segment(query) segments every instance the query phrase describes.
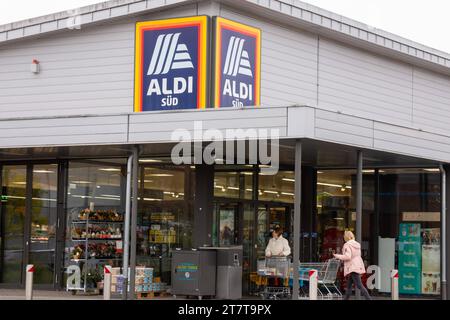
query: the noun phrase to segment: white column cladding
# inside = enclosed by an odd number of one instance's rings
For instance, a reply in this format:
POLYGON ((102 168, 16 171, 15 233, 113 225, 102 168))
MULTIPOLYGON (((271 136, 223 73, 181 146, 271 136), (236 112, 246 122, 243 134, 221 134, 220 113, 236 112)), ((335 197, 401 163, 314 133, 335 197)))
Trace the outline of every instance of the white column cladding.
POLYGON ((297 140, 295 147, 295 182, 294 213, 294 217, 293 222, 294 226, 293 231, 293 237, 294 241, 293 250, 293 287, 292 300, 298 300, 299 296, 299 274, 298 270, 299 266, 300 252, 301 214, 301 182, 302 148, 302 144, 301 140, 297 140))
POLYGON ((447 172, 445 167, 442 165, 440 166, 441 176, 441 300, 448 300, 447 283, 447 248, 447 238, 446 233, 447 221, 446 217, 447 211, 447 172))
MULTIPOLYGON (((210 17, 220 16, 221 4, 216 1, 212 0, 210 1, 199 2, 197 5, 197 15, 206 15, 210 17)), ((212 83, 214 78, 213 71, 214 73, 214 68, 210 67, 207 74, 206 89, 207 95, 206 100, 207 108, 214 106, 214 94, 213 90, 214 90, 212 83)), ((214 42, 213 44, 210 37, 208 37, 208 41, 209 51, 207 59, 208 61, 208 65, 212 65, 213 57, 213 49, 214 42)), ((210 27, 210 32, 212 32, 212 24, 210 27)), ((212 23, 212 19, 211 17, 210 23, 212 23)))
POLYGON ((206 1, 198 3, 197 6, 197 14, 200 15, 207 15, 211 17, 214 16, 218 16, 220 13, 220 5, 217 1, 211 0, 210 1, 206 1))
MULTIPOLYGON (((138 191, 139 183, 138 185, 139 175, 139 147, 135 146, 133 150, 132 180, 132 200, 131 221, 131 225, 130 229, 131 233, 130 238, 130 268, 129 277, 130 284, 129 286, 130 290, 129 299, 134 300, 135 298, 135 270, 136 264, 137 234, 136 236, 137 228, 137 223, 138 191)), ((124 288, 125 291, 128 288, 124 288)), ((124 271, 127 273, 127 270, 124 271)))
POLYGON ((126 188, 126 197, 125 202, 126 200, 125 216, 124 223, 125 223, 124 227, 123 250, 124 250, 123 257, 123 271, 122 273, 124 277, 122 296, 122 299, 126 300, 127 297, 128 277, 129 255, 130 251, 130 229, 131 207, 131 187, 132 171, 133 157, 131 154, 128 158, 127 165, 126 188))
MULTIPOLYGON (((362 199, 363 177, 363 153, 360 149, 357 152, 357 177, 356 200, 356 239, 361 245, 362 241, 362 199)), ((361 296, 359 289, 355 288, 356 298, 359 300, 361 296)))

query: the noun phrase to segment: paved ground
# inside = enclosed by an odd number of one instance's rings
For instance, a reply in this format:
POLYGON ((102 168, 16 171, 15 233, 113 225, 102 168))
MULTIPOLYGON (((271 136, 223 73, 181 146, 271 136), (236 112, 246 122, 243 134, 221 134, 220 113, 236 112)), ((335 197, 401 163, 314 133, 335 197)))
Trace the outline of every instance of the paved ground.
MULTIPOLYGON (((36 300, 103 300, 103 295, 85 294, 78 294, 74 295, 70 292, 65 291, 45 290, 33 290, 33 299, 36 300)), ((0 300, 25 300, 25 289, 0 289, 0 300)), ((156 300, 167 299, 175 299, 171 296, 167 296, 163 297, 158 297, 152 298, 156 300)), ((111 298, 114 300, 119 300, 122 298, 118 295, 113 294, 111 298)))
MULTIPOLYGON (((104 296, 100 295, 84 295, 80 294, 74 295, 70 292, 64 291, 40 290, 35 290, 33 293, 33 298, 36 300, 102 300, 104 296)), ((25 300, 25 290, 21 289, 0 289, 0 300, 25 300)), ((374 297, 373 300, 390 300, 390 296, 383 296, 381 297, 374 297)), ((153 299, 175 299, 171 296, 164 297, 157 297, 153 299)), ((112 297, 113 300, 120 300, 120 296, 114 295, 112 297)), ((258 297, 244 297, 244 299, 261 299, 258 297)), ((408 300, 419 300, 425 298, 408 298, 408 300)), ((183 299, 185 297, 179 297, 179 298, 183 299)))
MULTIPOLYGON (((85 300, 89 299, 90 300, 98 300, 104 298, 99 295, 94 295, 90 296, 86 295, 73 295, 69 292, 63 291, 56 291, 38 290, 33 291, 33 299, 38 300, 85 300)), ((0 289, 0 300, 25 300, 25 290, 21 289, 0 289)))

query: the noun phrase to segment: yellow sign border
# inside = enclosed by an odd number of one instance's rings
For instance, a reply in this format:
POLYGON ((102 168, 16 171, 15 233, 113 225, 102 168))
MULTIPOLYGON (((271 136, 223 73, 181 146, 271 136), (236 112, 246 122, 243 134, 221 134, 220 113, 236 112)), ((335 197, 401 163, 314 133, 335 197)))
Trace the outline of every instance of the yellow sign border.
POLYGON ((209 16, 195 16, 191 17, 188 17, 148 21, 136 23, 135 34, 135 44, 134 95, 134 112, 142 112, 142 77, 143 67, 142 58, 143 60, 142 52, 143 40, 141 31, 144 29, 162 29, 167 28, 167 29, 198 24, 200 29, 199 48, 200 48, 198 53, 200 62, 199 64, 198 81, 198 95, 197 108, 202 109, 206 108, 207 90, 206 81, 207 83, 208 37, 208 26, 209 16))
POLYGON ((261 30, 257 28, 246 25, 230 20, 220 17, 215 17, 215 41, 214 46, 215 54, 214 96, 214 108, 220 108, 220 88, 221 66, 221 30, 222 26, 226 26, 238 32, 241 32, 255 36, 256 42, 256 47, 255 58, 256 62, 255 69, 255 107, 260 107, 261 91, 261 30))

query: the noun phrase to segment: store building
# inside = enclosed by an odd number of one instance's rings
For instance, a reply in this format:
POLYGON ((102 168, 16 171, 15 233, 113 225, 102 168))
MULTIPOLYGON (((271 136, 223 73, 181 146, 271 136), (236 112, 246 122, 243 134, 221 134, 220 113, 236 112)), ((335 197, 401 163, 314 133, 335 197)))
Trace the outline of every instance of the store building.
POLYGON ((120 267, 123 261, 124 214, 130 201, 134 200, 131 230, 130 264, 153 267, 156 275, 169 284, 171 251, 207 245, 244 245, 244 293, 252 293, 257 259, 262 258, 272 227, 281 226, 292 245, 294 261, 323 261, 342 246, 342 234, 345 229, 354 230, 361 241, 366 265, 380 265, 382 276, 377 292, 388 293, 387 270, 399 268, 402 295, 447 299, 448 289, 446 285, 448 245, 445 197, 450 156, 450 55, 295 0, 259 0, 255 1, 207 0, 115 0, 70 11, 0 26, 0 162, 1 206, 0 287, 23 287, 25 264, 36 264, 35 284, 44 288, 65 289, 68 267, 81 262, 87 249, 94 267, 107 262, 120 267), (225 164, 218 159, 215 165, 199 164, 176 165, 171 161, 172 133, 179 128, 193 133, 195 121, 201 121, 205 129, 278 129, 280 166, 277 175, 266 175, 261 164, 225 164), (229 107, 233 102, 218 96, 213 84, 220 71, 216 44, 218 25, 216 16, 258 29, 261 37, 255 51, 241 56, 242 73, 255 77, 245 96, 259 106, 229 107), (168 60, 155 55, 155 61, 139 66, 137 45, 147 59, 150 48, 162 56, 164 42, 173 47, 181 62, 195 63, 195 74, 186 74, 186 82, 173 85, 198 93, 194 100, 181 94, 179 108, 162 108, 162 102, 135 100, 143 96, 142 85, 155 91, 171 91, 146 83, 146 76, 162 75, 168 60), (177 42, 166 33, 154 37, 154 47, 138 41, 137 27, 150 28, 158 21, 182 17, 205 17, 206 25, 199 25, 199 48, 194 57, 187 43, 177 42), (133 198, 127 183, 130 171, 133 175, 133 198), (260 52, 260 70, 255 62, 260 52), (188 82, 192 76, 200 82, 188 82))

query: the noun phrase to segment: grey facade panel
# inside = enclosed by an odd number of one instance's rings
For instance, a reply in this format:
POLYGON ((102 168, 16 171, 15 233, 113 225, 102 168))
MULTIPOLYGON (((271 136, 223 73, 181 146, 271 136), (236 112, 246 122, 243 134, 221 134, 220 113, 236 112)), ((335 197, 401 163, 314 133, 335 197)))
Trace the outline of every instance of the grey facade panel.
POLYGON ((320 38, 319 47, 319 107, 335 110, 369 119, 387 121, 402 125, 411 125, 412 121, 412 67, 349 47, 345 47, 335 42, 320 38))
POLYGON ((312 34, 305 32, 296 32, 283 27, 238 13, 236 10, 222 5, 220 12, 222 17, 246 24, 262 29, 262 41, 261 84, 261 104, 265 106, 287 106, 297 104, 301 104, 316 105, 317 95, 317 37, 312 34))
POLYGON ((442 136, 408 128, 400 127, 388 124, 378 123, 374 123, 374 148, 376 149, 416 156, 419 157, 438 160, 446 162, 450 161, 450 137, 442 136))
POLYGON ((315 120, 315 138, 342 143, 373 148, 373 121, 348 116, 331 112, 317 110, 315 120))
POLYGON ((250 134, 258 133, 257 129, 278 130, 279 136, 286 137, 287 133, 287 112, 286 108, 265 108, 263 109, 255 109, 235 110, 229 109, 213 110, 202 110, 180 113, 176 112, 130 115, 129 132, 129 143, 140 142, 171 141, 172 132, 176 130, 187 130, 193 139, 194 138, 193 131, 196 125, 201 126, 202 130, 217 129, 226 137, 226 129, 241 129, 250 134))
POLYGON ((413 99, 414 103, 413 112, 413 122, 415 126, 425 130, 439 133, 450 136, 450 77, 447 77, 435 74, 426 70, 415 68, 414 71, 414 84, 413 99))
POLYGON ((79 30, 71 30, 48 37, 10 44, 7 48, 3 47, 0 51, 0 118, 80 115, 96 115, 116 113, 128 113, 133 111, 134 65, 134 27, 137 20, 159 19, 169 17, 197 15, 197 4, 178 8, 169 12, 162 12, 93 27, 83 27, 79 30), (41 71, 37 75, 29 72, 32 59, 39 59, 41 71))
POLYGON ((82 117, 60 118, 55 119, 49 118, 26 120, 22 120, 0 121, 0 148, 13 147, 59 145, 93 144, 108 143, 126 143, 127 139, 127 128, 128 116, 106 116, 104 117, 82 117))

